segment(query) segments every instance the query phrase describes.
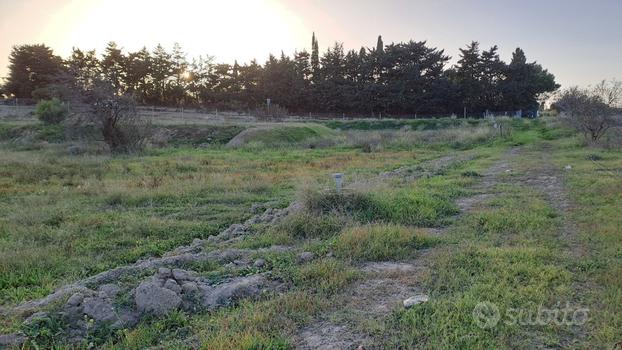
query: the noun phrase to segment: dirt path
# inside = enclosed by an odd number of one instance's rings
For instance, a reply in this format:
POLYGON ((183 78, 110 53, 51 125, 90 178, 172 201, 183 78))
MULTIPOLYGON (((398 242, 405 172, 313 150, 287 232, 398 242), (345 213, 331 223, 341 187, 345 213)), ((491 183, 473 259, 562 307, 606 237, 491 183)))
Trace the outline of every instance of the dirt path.
MULTIPOLYGON (((534 166, 528 169, 519 179, 520 183, 533 189, 540 193, 545 201, 553 208, 561 219, 561 225, 558 231, 558 238, 570 260, 576 262, 588 257, 590 253, 586 246, 580 242, 578 226, 572 218, 572 212, 574 208, 569 192, 564 183, 564 171, 572 171, 572 169, 564 169, 553 163, 551 155, 553 148, 550 144, 544 143, 527 156, 539 159, 534 166)), ((588 335, 585 326, 574 326, 565 330, 560 346, 564 348, 573 348, 586 341, 588 335)), ((573 306, 584 307, 582 301, 593 286, 586 281, 576 278, 577 271, 571 271, 574 275, 572 300, 568 300, 573 306)), ((543 344, 538 344, 535 348, 544 349, 550 348, 543 344)))
POLYGON ((562 219, 562 226, 560 229, 560 238, 567 246, 568 252, 575 258, 580 258, 586 256, 587 252, 583 246, 578 242, 578 229, 576 223, 571 219, 573 205, 563 181, 564 174, 562 169, 554 164, 551 159, 552 145, 544 143, 537 151, 534 155, 540 158, 535 168, 529 169, 520 179, 521 183, 540 192, 546 201, 557 213, 562 219))
MULTIPOLYGON (((420 282, 430 271, 431 263, 438 252, 435 248, 419 252, 414 260, 405 262, 384 261, 364 263, 359 267, 364 276, 361 280, 338 297, 337 308, 322 315, 312 323, 301 329, 293 338, 297 349, 365 349, 373 345, 373 338, 365 329, 380 325, 392 310, 402 307, 405 299, 415 296, 426 296, 420 282)), ((494 195, 493 191, 503 175, 511 170, 511 161, 519 152, 519 148, 512 148, 484 174, 480 182, 473 188, 477 193, 476 195, 459 199, 456 203, 462 214, 469 212, 494 195)), ((448 228, 429 228, 433 234, 443 235, 448 228)))

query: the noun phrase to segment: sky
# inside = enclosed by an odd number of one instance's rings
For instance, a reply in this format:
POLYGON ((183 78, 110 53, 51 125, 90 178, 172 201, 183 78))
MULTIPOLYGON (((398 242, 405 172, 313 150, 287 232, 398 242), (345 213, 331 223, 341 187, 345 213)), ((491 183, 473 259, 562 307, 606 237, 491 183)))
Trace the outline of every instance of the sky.
POLYGON ((382 35, 385 43, 424 39, 432 46, 444 49, 456 60, 461 47, 472 41, 479 41, 484 49, 494 45, 499 46, 502 59, 509 61, 516 46, 524 49, 530 61, 537 61, 554 74, 563 86, 592 84, 604 79, 622 78, 622 0, 173 0, 0 0, 0 78, 7 74, 8 56, 13 45, 43 43, 51 47, 58 54, 66 58, 74 47, 102 51, 108 41, 115 41, 127 51, 138 50, 144 46, 151 49, 159 43, 170 50, 175 42, 180 43, 190 58, 202 55, 214 56, 216 61, 231 63, 236 59, 241 63, 255 58, 262 62, 271 54, 292 54, 295 50, 310 49, 311 33, 316 32, 322 51, 337 41, 343 43, 346 49, 358 49, 362 46, 374 47, 378 35, 382 35))

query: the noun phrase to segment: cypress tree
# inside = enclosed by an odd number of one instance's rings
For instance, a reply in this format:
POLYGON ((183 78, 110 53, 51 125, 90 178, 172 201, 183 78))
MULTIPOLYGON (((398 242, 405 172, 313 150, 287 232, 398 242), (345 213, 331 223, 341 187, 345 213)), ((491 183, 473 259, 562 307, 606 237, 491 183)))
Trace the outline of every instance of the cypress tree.
POLYGON ((318 75, 320 67, 319 51, 319 47, 317 39, 314 32, 313 32, 312 41, 311 63, 311 70, 313 74, 313 78, 316 79, 318 75))

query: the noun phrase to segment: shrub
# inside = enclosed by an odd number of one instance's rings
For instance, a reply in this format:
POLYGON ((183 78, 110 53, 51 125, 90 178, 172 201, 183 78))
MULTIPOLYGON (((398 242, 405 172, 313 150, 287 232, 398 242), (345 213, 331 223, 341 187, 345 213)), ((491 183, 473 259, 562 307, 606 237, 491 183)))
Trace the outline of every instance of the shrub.
POLYGON ((39 120, 46 124, 59 124, 67 117, 68 113, 68 109, 58 98, 54 98, 50 100, 43 100, 38 103, 35 110, 35 114, 39 120))

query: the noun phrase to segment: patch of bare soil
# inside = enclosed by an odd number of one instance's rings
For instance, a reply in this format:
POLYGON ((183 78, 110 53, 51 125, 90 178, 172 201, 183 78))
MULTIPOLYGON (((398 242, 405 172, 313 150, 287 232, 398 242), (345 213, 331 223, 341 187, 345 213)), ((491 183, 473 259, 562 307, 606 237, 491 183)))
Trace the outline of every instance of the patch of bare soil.
POLYGON ((339 308, 326 314, 311 324, 303 328, 294 338, 297 349, 356 349, 370 347, 374 340, 364 326, 381 320, 393 310, 402 306, 402 302, 408 298, 422 293, 418 283, 428 271, 427 264, 423 263, 425 256, 412 263, 400 262, 371 262, 363 264, 360 268, 364 275, 362 279, 345 293, 339 297, 339 308))

